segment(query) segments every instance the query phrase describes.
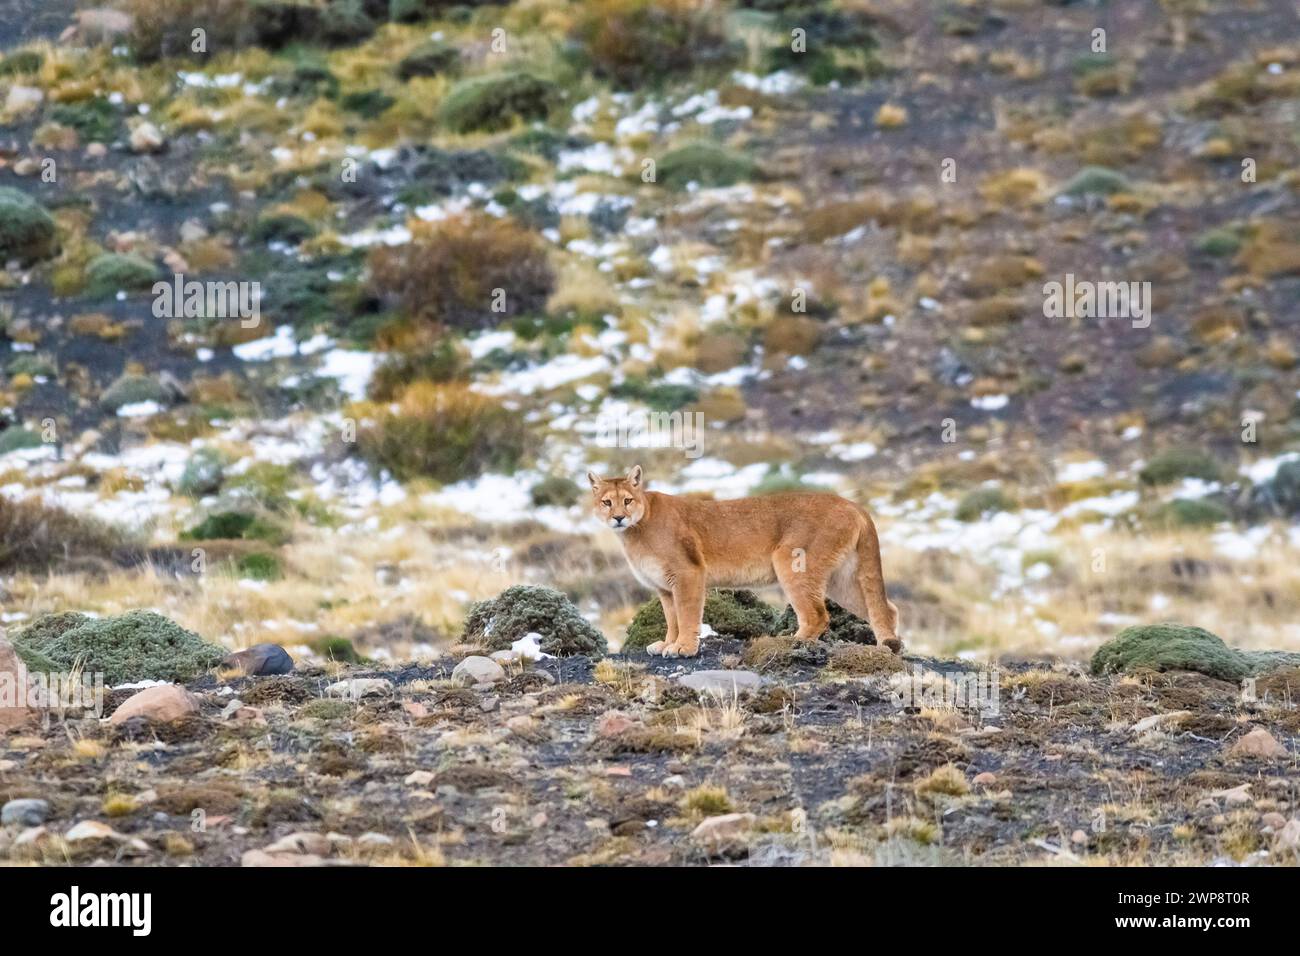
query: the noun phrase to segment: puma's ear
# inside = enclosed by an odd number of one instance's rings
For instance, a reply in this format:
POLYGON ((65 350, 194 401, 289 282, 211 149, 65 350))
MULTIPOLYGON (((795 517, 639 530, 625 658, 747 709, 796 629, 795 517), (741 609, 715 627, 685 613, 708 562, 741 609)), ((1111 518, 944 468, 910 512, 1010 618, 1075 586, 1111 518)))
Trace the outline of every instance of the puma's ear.
POLYGON ((631 468, 627 474, 627 479, 633 488, 637 488, 641 487, 642 481, 642 469, 640 465, 636 465, 631 468))
POLYGON ((590 470, 586 475, 594 492, 597 488, 602 480, 592 472, 590 470))

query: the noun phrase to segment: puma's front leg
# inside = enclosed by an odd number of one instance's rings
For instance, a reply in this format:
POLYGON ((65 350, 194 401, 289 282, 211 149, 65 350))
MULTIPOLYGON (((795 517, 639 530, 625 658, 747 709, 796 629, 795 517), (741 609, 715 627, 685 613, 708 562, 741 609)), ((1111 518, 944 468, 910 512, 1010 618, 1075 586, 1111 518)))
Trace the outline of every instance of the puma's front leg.
POLYGON ((705 594, 705 577, 702 568, 681 574, 674 583, 672 595, 677 614, 677 635, 674 641, 665 645, 662 652, 664 657, 695 656, 698 652, 705 594))
POLYGON ((678 632, 678 620, 672 591, 660 588, 659 595, 666 623, 666 636, 664 640, 651 643, 646 648, 647 653, 655 656, 662 654, 665 648, 676 644, 678 632))

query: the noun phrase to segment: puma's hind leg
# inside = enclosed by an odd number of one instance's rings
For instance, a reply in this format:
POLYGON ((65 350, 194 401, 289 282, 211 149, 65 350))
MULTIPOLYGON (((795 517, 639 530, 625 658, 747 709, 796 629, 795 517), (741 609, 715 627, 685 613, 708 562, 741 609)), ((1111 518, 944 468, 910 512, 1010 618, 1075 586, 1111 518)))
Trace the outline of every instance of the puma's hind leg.
POLYGON ((825 603, 825 582, 820 575, 813 573, 810 568, 796 569, 789 561, 789 550, 782 548, 773 557, 773 565, 778 582, 787 600, 794 609, 799 624, 794 636, 797 640, 812 641, 817 639, 825 632, 830 622, 825 603))

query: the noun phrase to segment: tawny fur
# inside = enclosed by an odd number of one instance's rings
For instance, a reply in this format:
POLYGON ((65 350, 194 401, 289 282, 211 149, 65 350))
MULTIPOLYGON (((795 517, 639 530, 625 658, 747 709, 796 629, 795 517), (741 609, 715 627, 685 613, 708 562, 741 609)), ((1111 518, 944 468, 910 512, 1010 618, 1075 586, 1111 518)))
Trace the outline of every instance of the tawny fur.
POLYGON ((672 657, 698 654, 706 588, 779 585, 798 617, 797 640, 816 640, 829 624, 824 601, 828 597, 853 614, 869 621, 879 643, 901 654, 897 608, 886 597, 877 531, 867 512, 847 499, 827 494, 789 493, 726 501, 698 499, 646 491, 639 465, 621 477, 605 479, 588 473, 593 493, 593 509, 604 524, 619 533, 629 565, 639 581, 659 593, 667 624, 667 638, 646 648, 649 653, 672 657))

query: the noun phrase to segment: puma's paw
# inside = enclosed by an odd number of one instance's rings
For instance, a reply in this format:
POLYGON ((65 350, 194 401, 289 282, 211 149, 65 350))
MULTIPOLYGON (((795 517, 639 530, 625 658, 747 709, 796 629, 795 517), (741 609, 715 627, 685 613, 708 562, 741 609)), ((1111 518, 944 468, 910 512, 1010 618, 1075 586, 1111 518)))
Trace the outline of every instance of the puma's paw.
POLYGON ((903 645, 900 639, 896 637, 884 639, 881 643, 896 655, 901 655, 903 645))
POLYGON ((665 656, 680 657, 694 657, 698 655, 699 651, 699 642, 697 638, 694 642, 684 642, 680 640, 671 646, 671 653, 665 652, 665 656))
POLYGON ((652 656, 658 656, 663 655, 668 645, 668 641, 657 641, 645 646, 646 653, 652 656))

